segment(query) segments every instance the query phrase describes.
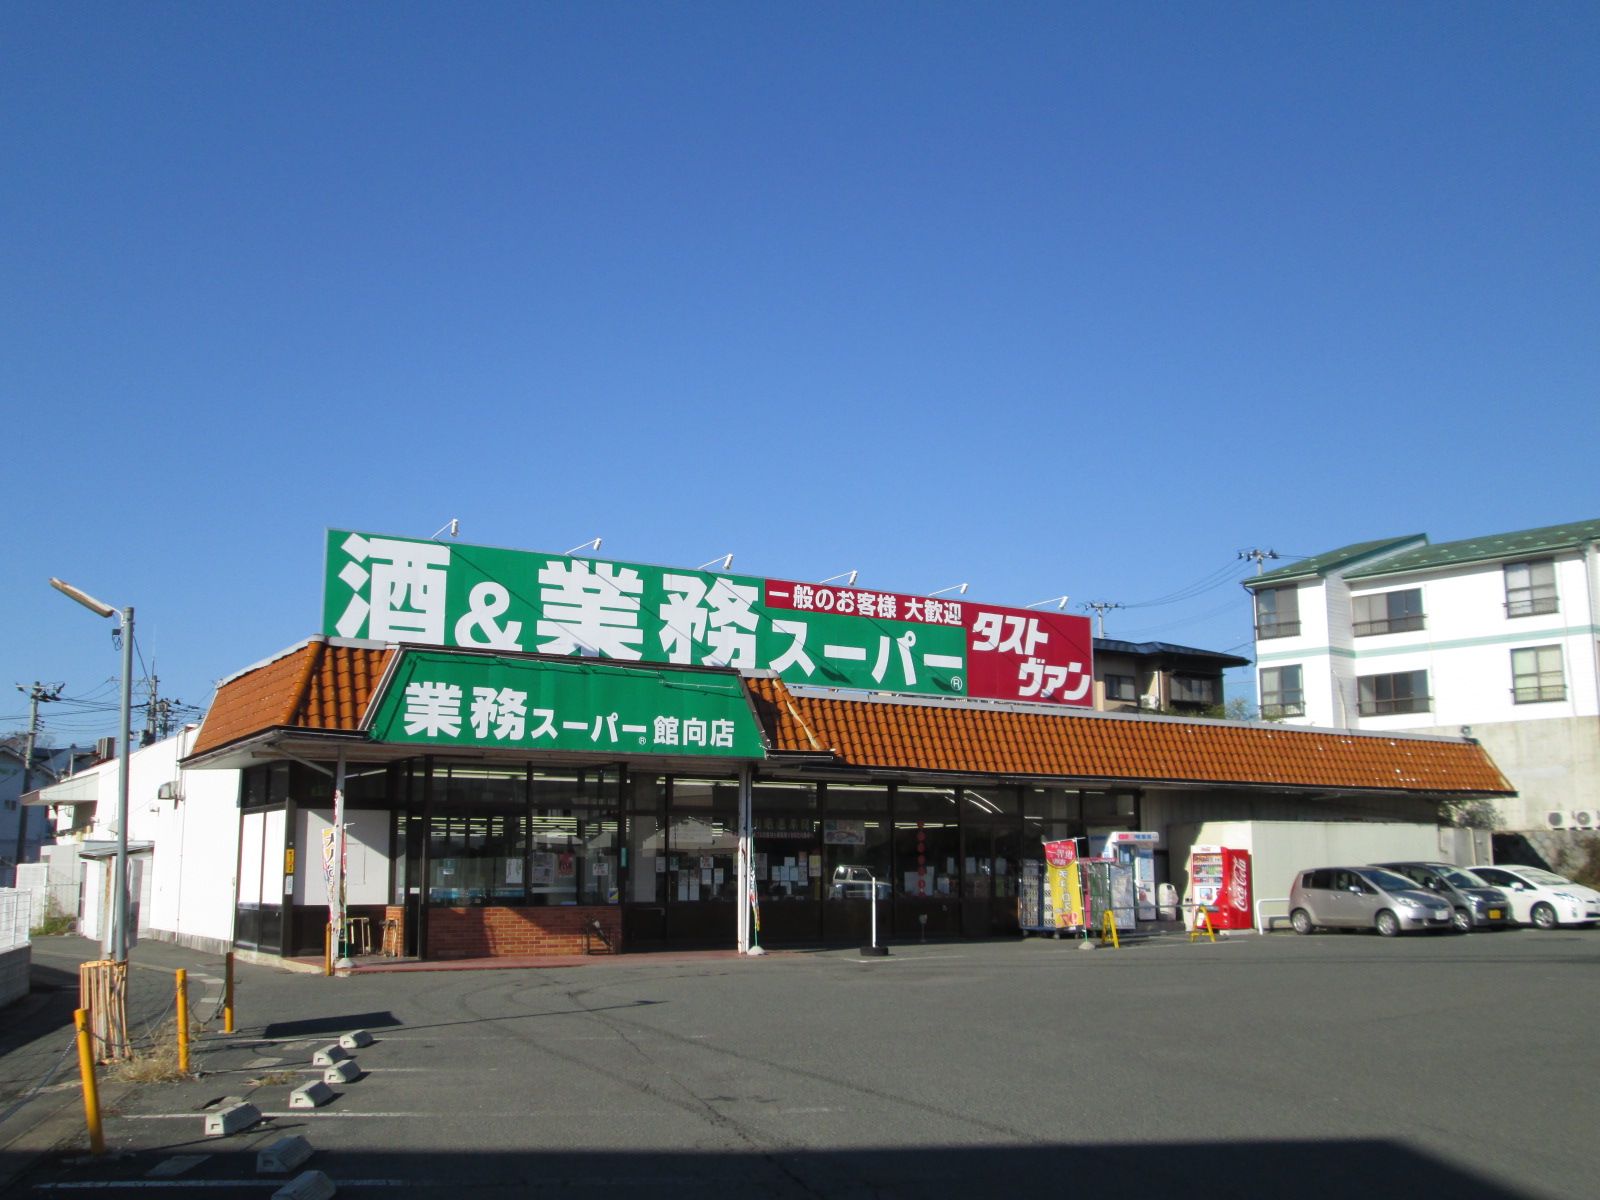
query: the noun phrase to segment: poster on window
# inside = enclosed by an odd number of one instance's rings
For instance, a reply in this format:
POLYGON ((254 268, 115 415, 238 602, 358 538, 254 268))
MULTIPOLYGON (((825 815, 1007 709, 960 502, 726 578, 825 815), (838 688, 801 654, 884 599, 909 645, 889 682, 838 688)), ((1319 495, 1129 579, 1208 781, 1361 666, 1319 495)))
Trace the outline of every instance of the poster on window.
POLYGON ((824 843, 831 845, 848 845, 853 846, 864 845, 866 840, 866 825, 865 821, 828 819, 824 821, 824 843))

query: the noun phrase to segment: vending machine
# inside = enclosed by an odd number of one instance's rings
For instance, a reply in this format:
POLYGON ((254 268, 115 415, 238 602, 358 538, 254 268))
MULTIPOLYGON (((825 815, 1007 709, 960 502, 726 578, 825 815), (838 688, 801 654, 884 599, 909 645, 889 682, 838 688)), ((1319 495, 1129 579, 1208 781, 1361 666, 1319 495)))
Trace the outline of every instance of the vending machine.
POLYGON ((1250 855, 1248 851, 1213 845, 1197 845, 1191 848, 1189 864, 1190 900, 1197 905, 1204 905, 1215 930, 1244 930, 1254 928, 1250 855))
POLYGON ((1107 835, 1103 852, 1104 857, 1131 869, 1134 890, 1137 919, 1141 921, 1154 921, 1158 916, 1154 859, 1154 849, 1161 835, 1154 831, 1131 831, 1127 832, 1114 832, 1107 835))

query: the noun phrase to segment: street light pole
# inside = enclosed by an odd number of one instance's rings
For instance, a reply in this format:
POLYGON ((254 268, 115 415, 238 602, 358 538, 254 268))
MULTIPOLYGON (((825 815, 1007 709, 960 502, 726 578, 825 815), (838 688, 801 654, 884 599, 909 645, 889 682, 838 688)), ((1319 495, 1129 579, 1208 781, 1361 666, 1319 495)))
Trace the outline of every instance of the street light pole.
POLYGON ((128 832, 130 775, 134 609, 129 605, 121 610, 122 644, 122 674, 118 780, 117 827, 117 846, 114 866, 113 889, 116 906, 110 957, 119 962, 126 962, 131 939, 129 930, 130 900, 128 890, 128 832))
MULTIPOLYGON (((125 962, 128 956, 129 934, 128 928, 129 906, 127 861, 132 688, 134 609, 130 606, 121 609, 122 663, 117 818, 117 845, 113 877, 113 909, 110 937, 102 939, 104 952, 115 961, 125 962)), ((108 618, 119 614, 117 610, 72 586, 52 577, 49 584, 101 617, 108 618)))

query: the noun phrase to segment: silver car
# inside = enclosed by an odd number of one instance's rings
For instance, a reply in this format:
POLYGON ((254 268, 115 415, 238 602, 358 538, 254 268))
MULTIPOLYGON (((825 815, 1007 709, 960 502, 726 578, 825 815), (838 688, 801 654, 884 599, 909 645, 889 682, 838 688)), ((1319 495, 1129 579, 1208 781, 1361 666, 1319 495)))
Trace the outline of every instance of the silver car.
POLYGON ((1290 891, 1290 922, 1297 933, 1309 934, 1320 928, 1375 928, 1382 936, 1395 936, 1403 931, 1452 929, 1453 925, 1453 906, 1405 877, 1378 867, 1323 867, 1298 873, 1290 891))
POLYGON ((1415 861, 1383 863, 1376 865, 1404 876, 1451 903, 1456 928, 1464 933, 1479 928, 1506 928, 1514 922, 1507 895, 1470 870, 1444 863, 1415 861))

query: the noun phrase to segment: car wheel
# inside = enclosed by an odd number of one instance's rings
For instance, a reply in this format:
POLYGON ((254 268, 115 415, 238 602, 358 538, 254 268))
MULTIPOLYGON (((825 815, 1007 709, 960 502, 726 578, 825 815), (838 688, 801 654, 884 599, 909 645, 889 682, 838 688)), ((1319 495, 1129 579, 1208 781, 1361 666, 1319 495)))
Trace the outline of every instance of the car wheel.
POLYGON ((1531 915, 1532 923, 1541 930, 1551 930, 1558 927, 1559 922, 1556 910, 1550 904, 1541 902, 1533 907, 1531 915))
POLYGON ((1295 909, 1291 915, 1291 926, 1297 934, 1308 935, 1314 932, 1316 928, 1309 915, 1304 909, 1295 909))
POLYGON ((1402 931, 1399 919, 1392 911, 1384 910, 1377 914, 1375 921, 1375 926, 1378 933, 1385 937, 1394 937, 1402 931))
POLYGON ((1453 912, 1453 924, 1456 931, 1462 933, 1470 932, 1473 927, 1471 917, 1467 909, 1457 907, 1453 912))

